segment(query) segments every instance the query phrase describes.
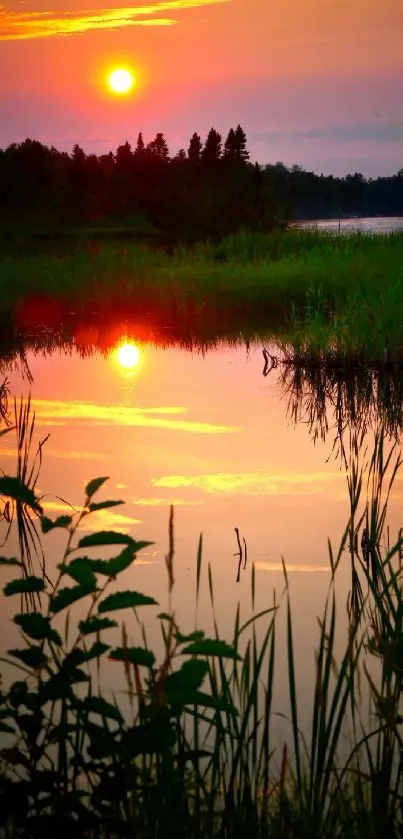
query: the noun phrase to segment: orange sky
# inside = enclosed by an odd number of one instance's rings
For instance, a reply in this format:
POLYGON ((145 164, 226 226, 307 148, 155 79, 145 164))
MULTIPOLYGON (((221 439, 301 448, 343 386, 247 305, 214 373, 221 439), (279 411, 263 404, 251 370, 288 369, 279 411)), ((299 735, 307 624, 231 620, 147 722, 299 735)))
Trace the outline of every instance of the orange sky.
POLYGON ((172 151, 187 145, 190 134, 197 129, 204 135, 213 123, 224 134, 239 121, 247 132, 252 158, 264 162, 280 160, 299 163, 315 170, 341 172, 360 169, 369 174, 397 171, 402 166, 403 116, 403 52, 400 44, 403 27, 403 3, 399 0, 290 0, 162 0, 149 3, 113 4, 107 0, 96 8, 91 0, 4 0, 0 8, 0 73, 3 80, 0 95, 0 146, 29 135, 69 150, 77 139, 89 151, 106 151, 128 138, 133 142, 140 129, 150 138, 159 130, 166 132, 172 151), (104 76, 108 68, 123 61, 139 73, 137 92, 122 102, 105 93, 104 76))

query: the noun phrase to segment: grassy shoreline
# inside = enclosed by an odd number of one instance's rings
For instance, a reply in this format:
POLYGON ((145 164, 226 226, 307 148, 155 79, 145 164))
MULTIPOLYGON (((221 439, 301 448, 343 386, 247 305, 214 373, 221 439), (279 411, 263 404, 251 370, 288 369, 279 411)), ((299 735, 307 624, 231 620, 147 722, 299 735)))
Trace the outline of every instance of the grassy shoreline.
POLYGON ((0 259, 0 315, 14 317, 19 328, 25 315, 33 326, 35 319, 47 326, 61 325, 70 315, 90 317, 113 311, 139 322, 148 318, 161 328, 187 325, 201 334, 205 331, 215 332, 218 336, 239 331, 290 338, 299 354, 308 346, 318 352, 338 352, 390 361, 403 355, 403 327, 400 315, 403 302, 403 233, 380 236, 353 234, 344 236, 299 230, 267 235, 242 233, 217 243, 174 249, 170 252, 147 245, 121 245, 90 242, 72 253, 32 257, 22 255, 0 259), (44 298, 48 303, 48 310, 39 311, 44 298))

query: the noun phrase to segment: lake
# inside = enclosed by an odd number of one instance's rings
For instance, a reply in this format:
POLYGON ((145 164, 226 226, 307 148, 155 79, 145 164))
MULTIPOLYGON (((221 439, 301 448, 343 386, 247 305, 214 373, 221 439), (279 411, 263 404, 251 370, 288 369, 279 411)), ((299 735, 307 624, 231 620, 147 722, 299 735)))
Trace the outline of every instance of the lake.
MULTIPOLYGON (((106 474, 110 478, 99 498, 124 499, 125 505, 93 514, 92 529, 118 529, 155 544, 142 551, 134 565, 124 574, 124 585, 157 598, 159 610, 143 609, 151 649, 160 643, 153 616, 168 603, 165 557, 168 549, 168 522, 170 505, 174 505, 175 537, 175 606, 179 624, 186 632, 194 629, 196 562, 199 534, 203 534, 204 587, 198 614, 199 625, 208 631, 213 627, 207 580, 207 563, 211 563, 217 617, 222 637, 231 641, 236 605, 240 600, 244 618, 249 617, 252 564, 256 574, 256 612, 272 604, 274 590, 278 602, 284 587, 282 557, 286 565, 291 588, 299 694, 303 706, 308 706, 312 691, 315 650, 318 638, 317 619, 322 613, 330 577, 328 538, 336 551, 349 516, 349 499, 345 465, 332 447, 337 436, 335 422, 348 419, 348 401, 352 386, 357 423, 365 432, 370 451, 373 427, 383 408, 376 400, 381 390, 372 379, 373 395, 363 401, 357 385, 325 382, 326 399, 279 358, 277 347, 267 347, 266 364, 262 344, 244 345, 241 340, 236 347, 221 342, 217 348, 188 350, 156 342, 130 343, 126 350, 83 354, 72 348, 26 353, 24 363, 3 361, 3 376, 7 376, 12 396, 31 395, 36 418, 35 441, 50 436, 44 446, 39 485, 46 514, 53 518, 82 503, 86 481, 106 474), (239 581, 236 530, 237 527, 243 552, 239 581), (248 557, 244 567, 245 542, 248 557)), ((345 550, 338 575, 339 643, 344 643, 348 625, 346 605, 351 586, 351 558, 345 550)), ((285 609, 279 616, 277 711, 285 710, 287 703, 285 609)), ((63 538, 59 530, 43 537, 48 573, 51 578, 61 557, 63 538)), ((388 522, 393 535, 400 528, 402 482, 398 475, 390 502, 388 522)), ((11 434, 1 438, 1 463, 5 472, 15 472, 15 442, 11 434)), ((15 632, 9 620, 13 612, 12 598, 7 598, 0 619, 1 634, 14 644, 15 632)), ((398 435, 402 409, 397 396, 390 418, 392 430, 398 435)), ((10 556, 18 549, 14 533, 5 547, 10 556)), ((117 686, 114 665, 106 678, 109 688, 117 686)), ((139 643, 138 626, 130 627, 131 643, 139 643)))
POLYGON ((295 225, 296 226, 305 229, 310 229, 333 233, 338 231, 342 234, 361 232, 367 234, 385 234, 403 230, 403 217, 370 217, 366 218, 353 218, 329 219, 301 222, 295 225))

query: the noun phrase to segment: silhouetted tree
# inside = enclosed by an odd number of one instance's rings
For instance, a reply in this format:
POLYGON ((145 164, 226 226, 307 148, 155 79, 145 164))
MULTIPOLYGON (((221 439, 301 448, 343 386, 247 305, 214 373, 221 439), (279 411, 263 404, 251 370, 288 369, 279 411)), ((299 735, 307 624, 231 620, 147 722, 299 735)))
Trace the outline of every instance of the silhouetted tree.
POLYGON ((142 132, 139 132, 136 147, 134 154, 136 158, 140 158, 144 155, 145 147, 142 132))
POLYGON ((192 163, 196 163, 200 162, 203 145, 200 137, 195 131, 192 136, 189 144, 188 153, 188 160, 192 163))
POLYGON ((234 140, 235 156, 237 161, 242 163, 246 163, 249 159, 249 153, 247 150, 247 140, 246 135, 239 123, 235 132, 234 140))
POLYGON ((221 135, 213 128, 211 128, 208 134, 205 145, 200 156, 204 165, 213 166, 220 161, 222 140, 221 135))
POLYGON ((169 157, 169 151, 168 146, 164 137, 163 133, 159 132, 156 136, 154 140, 150 142, 147 146, 147 150, 151 155, 156 157, 163 161, 168 161, 169 157))
POLYGON ((234 163, 237 159, 237 143, 235 131, 231 128, 229 132, 225 141, 223 153, 223 158, 226 162, 230 163, 234 163))

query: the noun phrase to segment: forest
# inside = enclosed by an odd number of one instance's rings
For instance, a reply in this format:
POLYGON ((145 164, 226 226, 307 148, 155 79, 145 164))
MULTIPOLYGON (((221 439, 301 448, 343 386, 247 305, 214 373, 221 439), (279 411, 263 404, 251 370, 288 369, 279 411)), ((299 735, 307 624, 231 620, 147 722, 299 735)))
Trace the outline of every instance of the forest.
POLYGON ((251 162, 245 131, 240 125, 230 129, 225 139, 212 127, 204 141, 196 131, 192 134, 187 148, 171 156, 164 134, 160 132, 148 143, 140 132, 134 147, 128 141, 106 155, 87 154, 77 143, 70 154, 30 138, 0 150, 0 223, 3 234, 23 231, 45 236, 77 226, 119 231, 119 226, 134 235, 159 234, 175 242, 220 238, 241 229, 265 231, 284 226, 291 220, 331 217, 403 214, 403 169, 392 177, 369 180, 358 173, 341 178, 314 174, 297 166, 287 167, 281 163, 263 165, 251 162))

